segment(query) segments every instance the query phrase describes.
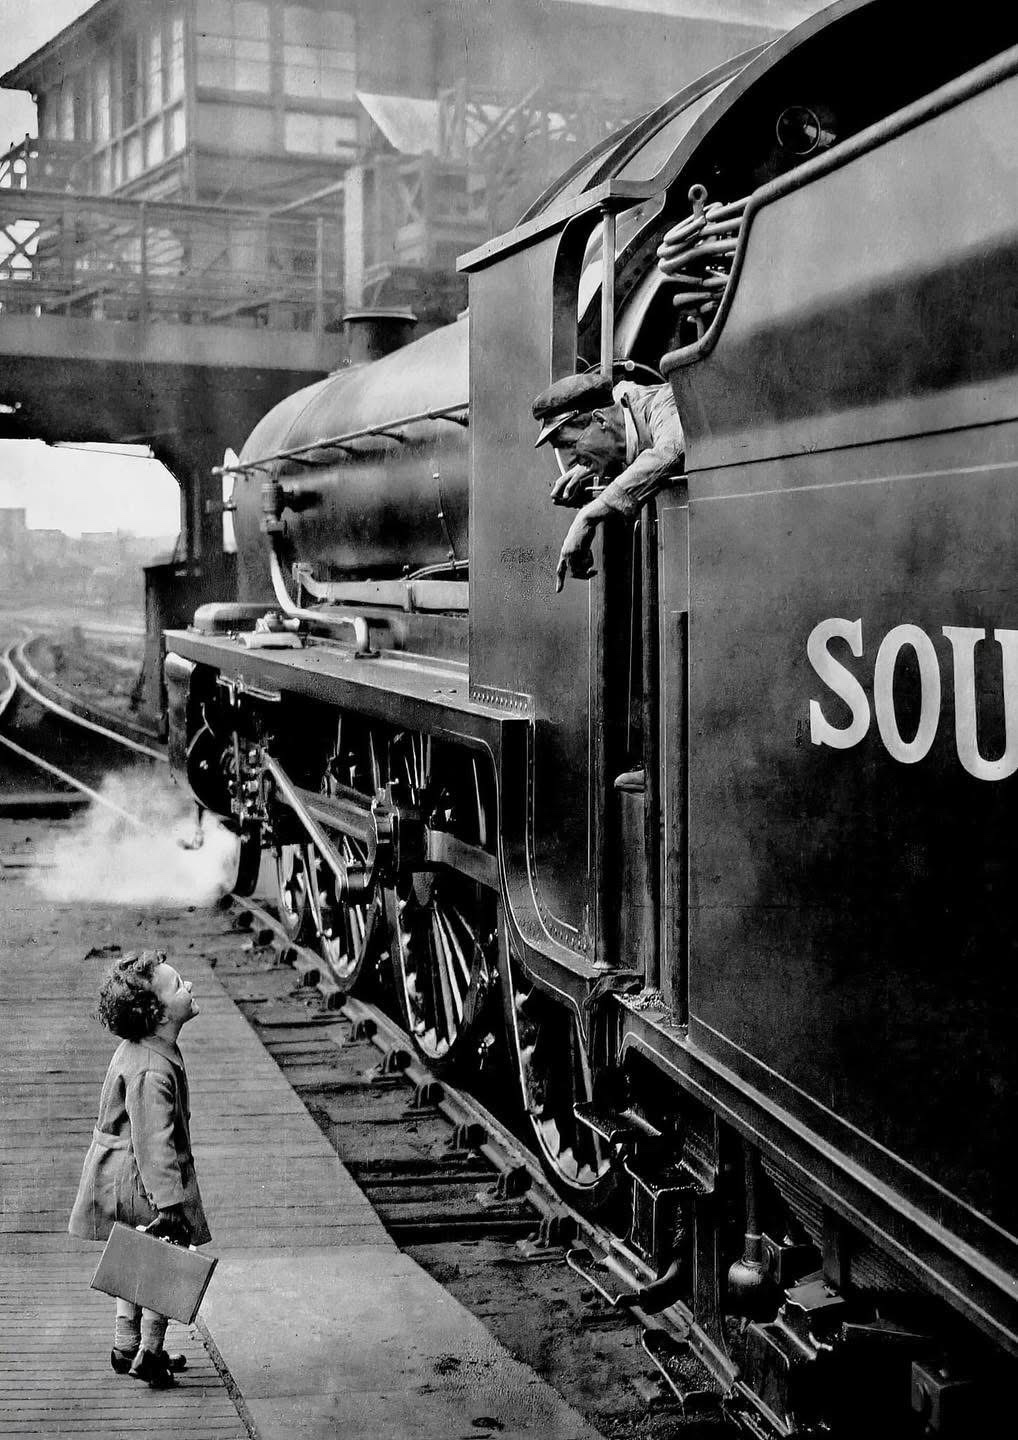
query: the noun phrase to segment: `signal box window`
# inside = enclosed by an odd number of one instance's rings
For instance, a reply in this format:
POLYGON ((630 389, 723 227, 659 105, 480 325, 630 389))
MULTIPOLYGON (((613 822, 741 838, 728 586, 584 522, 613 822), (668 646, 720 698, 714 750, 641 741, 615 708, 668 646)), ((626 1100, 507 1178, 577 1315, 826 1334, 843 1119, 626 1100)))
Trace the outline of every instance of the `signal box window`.
POLYGON ((74 82, 65 80, 59 94, 59 136, 66 141, 75 139, 74 126, 75 113, 74 92, 74 82))
POLYGON ((132 34, 123 39, 121 55, 121 128, 125 129, 134 124, 140 119, 140 72, 138 52, 138 35, 132 34))
POLYGON ((284 116, 284 145, 287 152, 319 155, 336 157, 354 145, 357 137, 357 122, 353 117, 325 115, 310 112, 292 111, 284 116))
POLYGON ((270 84, 269 6, 249 0, 199 0, 197 25, 198 85, 210 88, 253 92, 268 92, 270 84))
POLYGON ((145 112, 148 116, 159 111, 163 104, 163 69, 162 36, 160 30, 156 29, 149 33, 146 40, 145 112))
POLYGON ((355 29, 353 16, 343 12, 319 10, 304 6, 286 6, 284 10, 284 91, 291 96, 328 100, 353 100, 356 78, 355 29))
POLYGON ((111 69, 109 60, 104 59, 97 62, 94 73, 93 114, 93 126, 94 138, 98 144, 107 143, 111 136, 111 69))
POLYGON ((170 101, 180 98, 184 93, 184 20, 182 15, 174 13, 169 22, 169 51, 167 59, 166 80, 166 99, 170 101))

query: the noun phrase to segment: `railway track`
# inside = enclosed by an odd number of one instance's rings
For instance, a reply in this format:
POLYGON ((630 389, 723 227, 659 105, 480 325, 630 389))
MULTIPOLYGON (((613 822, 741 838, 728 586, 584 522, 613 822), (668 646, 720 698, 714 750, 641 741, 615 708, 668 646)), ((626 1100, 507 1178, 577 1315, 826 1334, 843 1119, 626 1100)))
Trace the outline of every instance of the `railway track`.
POLYGON ((0 748, 17 762, 15 772, 0 792, 0 802, 8 811, 47 808, 53 813, 93 802, 118 810, 129 821, 134 818, 99 792, 102 780, 108 774, 142 766, 165 768, 167 751, 151 734, 118 718, 105 717, 93 707, 64 692, 38 670, 30 658, 32 637, 10 642, 0 655, 0 748), (38 780, 30 786, 28 776, 45 776, 47 788, 40 791, 38 780))
MULTIPOLYGON (((605 1434, 662 1437, 707 1429, 711 1435, 742 1433, 737 1410, 723 1406, 697 1350, 700 1340, 677 1308, 653 1315, 634 1297, 657 1278, 610 1229, 566 1205, 512 1122, 515 1118, 500 1100, 511 1089, 494 1056, 491 1073, 480 1077, 481 1096, 434 1076, 417 1056, 408 1037, 381 1005, 342 993, 319 954, 293 940, 273 909, 246 896, 228 894, 221 903, 233 942, 216 949, 218 975, 399 1244, 427 1266, 430 1257, 443 1284, 464 1267, 448 1257, 468 1246, 487 1250, 482 1269, 492 1265, 529 1277, 515 1291, 540 1296, 529 1323, 541 1327, 546 1304, 575 1309, 569 1329, 577 1346, 594 1334, 613 1337, 618 1366, 631 1388, 630 1415, 615 1416, 605 1434)), ((38 766, 61 802, 107 804, 143 831, 145 819, 111 802, 97 787, 103 771, 134 763, 165 768, 165 751, 151 740, 110 725, 38 674, 20 640, 0 655, 0 745, 23 765, 38 766)), ((479 1283, 474 1303, 490 1303, 479 1283)), ((511 1331, 519 1327, 519 1315, 504 1317, 511 1331)))

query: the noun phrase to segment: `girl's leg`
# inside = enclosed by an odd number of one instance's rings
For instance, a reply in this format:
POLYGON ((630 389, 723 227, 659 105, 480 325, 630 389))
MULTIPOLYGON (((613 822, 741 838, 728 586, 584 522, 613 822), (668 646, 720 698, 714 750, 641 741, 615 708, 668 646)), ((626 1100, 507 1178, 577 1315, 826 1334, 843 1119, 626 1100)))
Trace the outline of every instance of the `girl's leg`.
POLYGON ((127 1373, 135 1359, 140 1342, 141 1307, 123 1298, 118 1298, 116 1304, 116 1314, 113 1347, 110 1354, 110 1363, 115 1372, 122 1375, 127 1373))
POLYGON ((141 1337, 141 1307, 126 1299, 118 1298, 116 1304, 116 1312, 114 1346, 118 1351, 129 1352, 132 1357, 139 1345, 141 1337))
POLYGON ((154 1353, 161 1353, 168 1324, 168 1318, 151 1309, 141 1309, 141 1348, 154 1353))

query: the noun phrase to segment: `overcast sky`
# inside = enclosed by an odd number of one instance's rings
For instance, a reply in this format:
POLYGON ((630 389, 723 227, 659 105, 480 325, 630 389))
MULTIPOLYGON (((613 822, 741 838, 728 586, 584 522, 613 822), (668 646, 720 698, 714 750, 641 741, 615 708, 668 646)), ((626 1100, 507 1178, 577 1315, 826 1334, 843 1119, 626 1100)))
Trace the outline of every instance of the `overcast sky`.
POLYGON ((122 530, 141 536, 174 537, 179 527, 180 490, 172 475, 159 463, 133 455, 100 450, 49 446, 37 441, 0 441, 0 508, 24 508, 30 528, 56 528, 75 535, 85 530, 122 530))

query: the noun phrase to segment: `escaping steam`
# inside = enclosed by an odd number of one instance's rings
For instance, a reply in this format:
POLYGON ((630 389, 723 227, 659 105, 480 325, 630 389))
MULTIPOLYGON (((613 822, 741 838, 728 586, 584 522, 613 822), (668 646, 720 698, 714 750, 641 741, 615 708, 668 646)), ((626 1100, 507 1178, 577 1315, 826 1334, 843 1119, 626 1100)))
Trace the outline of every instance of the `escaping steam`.
POLYGON ((210 815, 203 818, 201 845, 195 846, 196 810, 193 802, 163 774, 131 772, 106 778, 99 792, 105 803, 93 802, 67 833, 58 837, 39 857, 32 884, 48 900, 120 904, 208 905, 229 890, 236 876, 238 840, 210 815), (133 822, 128 816, 139 816, 140 823, 133 822))

